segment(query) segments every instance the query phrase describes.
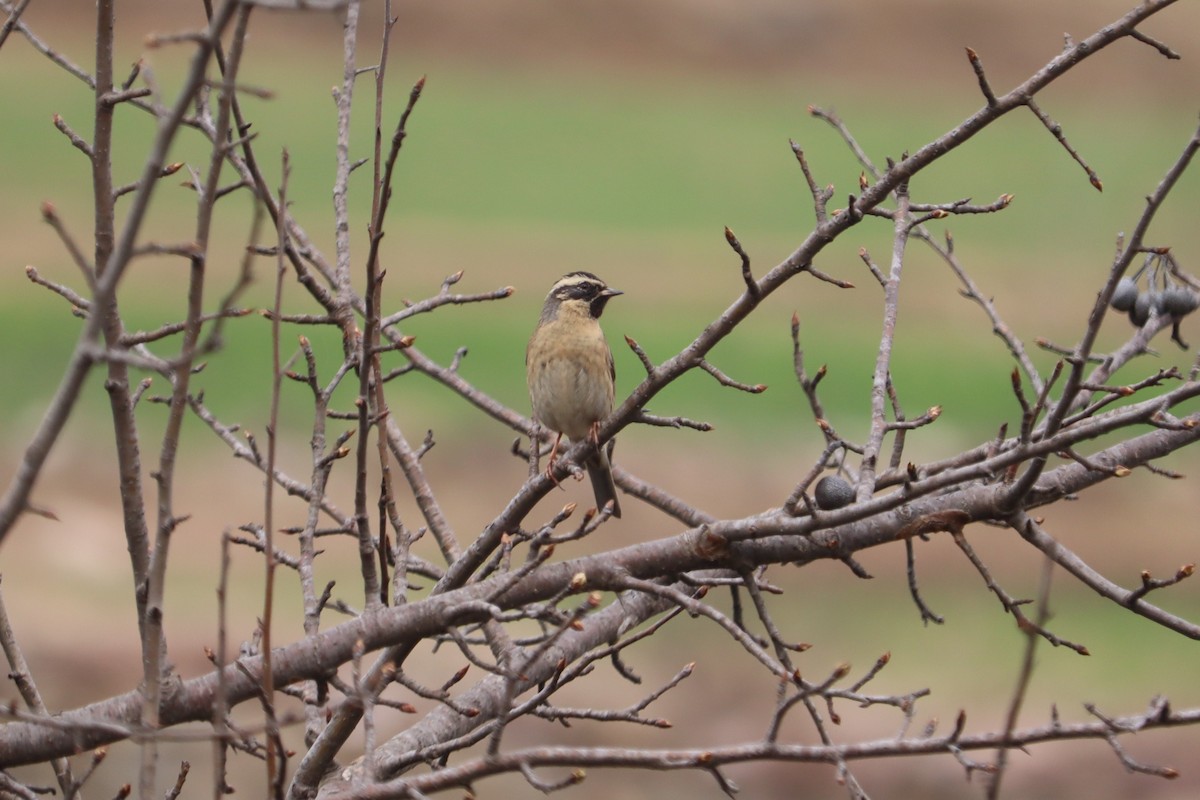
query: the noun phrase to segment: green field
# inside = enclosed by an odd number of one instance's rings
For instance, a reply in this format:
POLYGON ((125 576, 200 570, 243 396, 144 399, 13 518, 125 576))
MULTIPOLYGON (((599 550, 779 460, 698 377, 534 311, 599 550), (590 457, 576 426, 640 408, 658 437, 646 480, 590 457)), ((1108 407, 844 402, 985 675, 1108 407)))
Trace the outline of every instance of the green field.
MULTIPOLYGON (((811 202, 787 143, 789 136, 804 145, 820 181, 835 183, 841 203, 861 171, 830 127, 806 114, 807 103, 835 105, 876 161, 918 147, 976 109, 979 100, 968 86, 917 106, 849 86, 816 88, 773 81, 749 87, 723 80, 638 82, 596 73, 567 79, 515 69, 488 74, 401 58, 392 64, 386 127, 395 119, 414 75, 429 74, 402 157, 384 253, 390 306, 435 292, 442 276, 464 268, 463 292, 516 285, 514 298, 482 307, 452 307, 410 324, 420 347, 444 361, 466 346, 463 375, 515 407, 524 408, 523 345, 547 284, 562 271, 594 269, 626 292, 605 318, 619 361, 620 389, 630 389, 642 369, 618 337, 631 334, 659 361, 676 352, 740 291, 736 260, 720 236, 724 224, 736 230, 761 272, 788 254, 812 224, 811 202)), ((1114 121, 1084 97, 1068 97, 1053 111, 1106 183, 1101 195, 1031 115, 1017 113, 912 181, 916 200, 941 201, 970 195, 983 202, 1010 191, 1017 201, 1002 215, 950 219, 960 255, 1018 333, 1071 345, 1106 270, 1116 232, 1131 227, 1141 202, 1187 137, 1192 115, 1155 107, 1114 121)), ((654 402, 658 413, 695 415, 765 441, 780 427, 809 427, 791 369, 790 315, 798 311, 810 366, 831 365, 824 392, 831 418, 851 437, 863 429, 882 298, 855 253, 864 245, 885 268, 891 231, 884 221, 869 221, 828 249, 817 265, 859 286, 849 293, 801 277, 713 353, 713 361, 739 379, 772 387, 762 397, 743 396, 697 376, 654 402)), ((29 71, 0 70, 0 96, 6 115, 3 212, 9 276, 0 303, 0 338, 32 344, 7 350, 3 366, 23 379, 0 387, 0 407, 32 409, 50 393, 78 328, 62 302, 22 280, 21 267, 31 262, 49 277, 78 285, 78 277, 38 218, 38 202, 52 199, 78 236, 86 242, 89 182, 84 160, 48 123, 57 112, 86 137, 90 94, 29 55, 29 71), (25 98, 28 76, 45 84, 32 101, 25 98)), ((915 242, 906 272, 894 375, 909 414, 943 404, 944 426, 987 437, 1016 411, 1006 389, 1011 359, 980 312, 957 295, 950 274, 915 242)), ((274 100, 246 100, 261 159, 277 177, 279 155, 286 146, 293 166, 287 194, 313 237, 331 255, 334 116, 327 88, 338 77, 336 51, 317 53, 303 73, 250 60, 242 74, 247 83, 276 89, 274 100)), ((233 415, 253 417, 265 408, 268 325, 256 316, 231 323, 227 347, 198 379, 210 399, 233 415)), ((134 267, 121 296, 132 327, 158 325, 182 315, 181 263, 155 258, 134 267)), ((232 274, 248 224, 245 200, 231 199, 222 211, 210 286, 214 304, 232 274)), ((191 195, 174 179, 163 182, 145 238, 172 242, 190 237, 191 195)), ((466 406, 416 378, 406 378, 394 390, 433 424, 461 423, 466 406)), ((1189 179, 1163 214, 1156 241, 1194 246, 1197 230, 1185 222, 1199 190, 1189 179)), ((118 172, 132 180, 151 130, 145 115, 129 108, 120 118, 118 172)), ((364 256, 370 168, 358 171, 352 201, 358 261, 364 256)), ((372 83, 364 78, 357 89, 355 155, 369 155, 372 83)), ((206 152, 194 134, 183 137, 174 157, 200 169, 206 152)), ((272 265, 264 260, 248 305, 267 306, 272 265)), ((1115 346, 1130 330, 1115 318, 1100 346, 1115 346)), ((165 58, 157 78, 168 92, 179 65, 165 58)), ((331 358, 337 351, 337 337, 308 330, 331 358)), ((295 310, 309 310, 297 286, 289 286, 286 301, 295 310)), ((288 419, 303 420, 305 400, 299 388, 288 419)))

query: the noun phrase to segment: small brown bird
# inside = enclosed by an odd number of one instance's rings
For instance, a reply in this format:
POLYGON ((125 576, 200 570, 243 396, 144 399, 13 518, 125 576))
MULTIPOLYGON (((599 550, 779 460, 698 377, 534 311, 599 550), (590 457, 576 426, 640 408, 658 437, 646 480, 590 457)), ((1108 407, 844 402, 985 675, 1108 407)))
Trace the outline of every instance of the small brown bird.
MULTIPOLYGON (((623 293, 609 287, 593 273, 579 271, 566 274, 554 284, 546 298, 540 318, 528 344, 526 357, 527 379, 534 416, 541 424, 558 433, 546 472, 552 471, 563 434, 576 443, 588 437, 598 444, 598 423, 611 413, 614 399, 615 368, 611 352, 598 321, 609 299, 623 293)), ((599 449, 584 465, 591 481, 598 510, 612 502, 612 515, 620 518, 621 512, 608 458, 603 449, 599 449)))

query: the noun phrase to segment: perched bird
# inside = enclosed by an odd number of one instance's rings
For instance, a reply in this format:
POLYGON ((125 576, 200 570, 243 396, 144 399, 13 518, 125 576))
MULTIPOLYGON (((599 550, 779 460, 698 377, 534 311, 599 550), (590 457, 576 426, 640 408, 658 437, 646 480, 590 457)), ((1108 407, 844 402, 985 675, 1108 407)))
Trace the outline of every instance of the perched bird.
MULTIPOLYGON (((528 343, 526 356, 527 378, 534 416, 541 424, 558 434, 551 452, 547 473, 552 471, 563 434, 576 443, 588 437, 598 445, 598 423, 611 413, 614 396, 615 369, 612 354, 598 321, 609 299, 623 293, 609 287, 593 273, 578 271, 565 275, 554 284, 547 296, 537 325, 528 343)), ((613 516, 620 517, 621 512, 608 458, 602 448, 584 464, 591 481, 598 510, 611 501, 613 516)))

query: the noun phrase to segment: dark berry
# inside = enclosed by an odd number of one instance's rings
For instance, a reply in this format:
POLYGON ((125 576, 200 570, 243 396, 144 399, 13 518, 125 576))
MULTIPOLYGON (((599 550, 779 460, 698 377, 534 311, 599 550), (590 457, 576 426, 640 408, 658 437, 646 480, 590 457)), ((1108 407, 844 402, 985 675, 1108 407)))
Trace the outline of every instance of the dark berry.
POLYGON ((1168 289, 1162 293, 1162 299, 1161 308, 1164 313, 1177 317, 1185 316, 1200 307, 1200 295, 1186 288, 1176 286, 1168 289))
POLYGON ((1162 294, 1154 291, 1139 293, 1129 313, 1131 320, 1136 327, 1143 327, 1149 320, 1151 311, 1160 312, 1162 307, 1162 294))
POLYGON ((821 510, 831 510, 841 508, 853 502, 855 495, 853 487, 842 477, 835 475, 830 475, 823 478, 817 483, 814 493, 816 504, 821 510))
POLYGON ((1111 307, 1119 311, 1128 312, 1134 306, 1138 293, 1137 286, 1134 280, 1127 277, 1120 279, 1114 290, 1110 303, 1111 307))

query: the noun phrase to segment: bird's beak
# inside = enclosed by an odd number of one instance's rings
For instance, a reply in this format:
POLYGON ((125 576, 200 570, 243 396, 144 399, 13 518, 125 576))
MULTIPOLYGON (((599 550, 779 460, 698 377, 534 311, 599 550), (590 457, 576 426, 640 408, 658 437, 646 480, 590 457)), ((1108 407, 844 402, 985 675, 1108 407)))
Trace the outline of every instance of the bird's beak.
POLYGON ((606 287, 600 294, 605 297, 611 297, 624 294, 619 290, 610 287, 606 287))

